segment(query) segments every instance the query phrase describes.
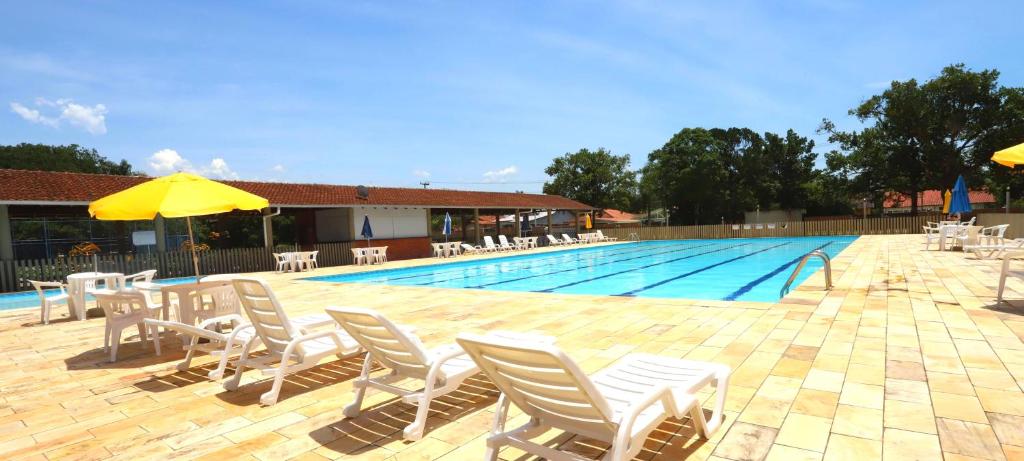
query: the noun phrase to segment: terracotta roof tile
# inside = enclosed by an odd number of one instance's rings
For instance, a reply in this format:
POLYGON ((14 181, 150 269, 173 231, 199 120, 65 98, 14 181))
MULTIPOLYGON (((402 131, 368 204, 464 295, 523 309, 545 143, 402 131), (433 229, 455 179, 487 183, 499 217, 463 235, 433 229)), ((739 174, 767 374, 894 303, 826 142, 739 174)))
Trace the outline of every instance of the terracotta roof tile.
MULTIPOLYGON (((356 186, 319 184, 281 183, 242 181, 222 181, 233 186, 267 198, 273 206, 426 206, 438 208, 486 208, 591 209, 588 205, 556 195, 409 188, 369 187, 368 200, 356 197, 356 186)), ((76 173, 0 169, 0 202, 89 202, 138 184, 151 178, 139 176, 122 176, 76 173)))
MULTIPOLYGON (((934 190, 928 190, 920 193, 918 206, 942 206, 944 198, 944 191, 934 190)), ((911 207, 911 198, 899 193, 891 193, 886 198, 884 204, 884 208, 911 207)), ((991 193, 978 190, 973 190, 968 192, 969 202, 973 204, 992 203, 996 202, 995 198, 991 193)))

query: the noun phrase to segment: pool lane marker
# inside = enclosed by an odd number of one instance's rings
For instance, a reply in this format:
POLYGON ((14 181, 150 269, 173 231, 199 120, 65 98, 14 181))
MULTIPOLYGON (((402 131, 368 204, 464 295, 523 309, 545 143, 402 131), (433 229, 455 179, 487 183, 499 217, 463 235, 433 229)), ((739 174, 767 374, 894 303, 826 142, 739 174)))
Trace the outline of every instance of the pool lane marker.
MULTIPOLYGON (((745 285, 724 298, 721 300, 729 301, 733 301, 752 290, 753 288, 800 261, 806 254, 797 257, 766 274, 745 285)), ((834 241, 830 241, 817 247, 813 251, 820 250, 834 243, 834 241)))
MULTIPOLYGON (((587 256, 603 256, 635 253, 639 251, 648 251, 655 250, 661 247, 677 246, 678 244, 672 245, 659 245, 639 250, 630 246, 630 248, 612 248, 606 253, 602 253, 600 247, 581 248, 564 251, 559 251, 557 255, 546 255, 542 253, 512 255, 495 258, 498 264, 511 264, 528 261, 533 262, 545 260, 554 260, 564 258, 568 255, 576 255, 575 261, 585 260, 587 256)), ((445 264, 445 268, 424 273, 412 274, 399 277, 388 277, 387 281, 404 280, 457 272, 470 268, 478 267, 480 264, 473 264, 481 260, 471 260, 445 264)), ((458 279, 465 276, 448 279, 417 284, 424 285, 458 279)), ((420 266, 412 269, 419 269, 431 266, 420 266)))
POLYGON ((685 256, 642 266, 617 272, 607 274, 562 285, 542 290, 531 290, 534 292, 549 293, 559 289, 606 278, 648 268, 677 261, 688 259, 699 256, 718 252, 752 244, 750 243, 744 243, 742 244, 719 248, 717 249, 685 256))
POLYGON ((790 244, 788 242, 766 248, 743 255, 713 264, 667 279, 645 286, 641 288, 622 293, 614 296, 633 296, 637 293, 666 284, 670 282, 688 277, 692 275, 742 259, 761 253, 790 244))
POLYGON ((576 271, 582 269, 586 269, 643 258, 665 254, 676 253, 692 249, 712 246, 716 244, 704 244, 684 247, 672 246, 673 250, 644 254, 627 258, 612 260, 590 265, 585 267, 576 267, 522 277, 473 286, 469 286, 464 288, 479 289, 483 289, 491 286, 534 278, 541 277, 545 277, 554 274, 570 272, 576 271))

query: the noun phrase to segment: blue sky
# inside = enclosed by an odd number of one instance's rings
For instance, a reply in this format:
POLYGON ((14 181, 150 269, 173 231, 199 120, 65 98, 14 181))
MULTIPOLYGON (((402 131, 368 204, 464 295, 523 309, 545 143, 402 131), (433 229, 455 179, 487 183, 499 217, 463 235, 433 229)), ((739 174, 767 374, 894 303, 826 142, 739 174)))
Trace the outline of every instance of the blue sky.
POLYGON ((186 168, 217 177, 287 181, 412 186, 427 177, 436 187, 540 191, 544 167, 556 156, 587 146, 631 154, 635 167, 681 127, 746 126, 758 131, 795 130, 811 137, 824 116, 847 128, 857 125, 845 112, 895 79, 928 79, 949 63, 962 62, 975 69, 999 68, 1003 85, 1024 86, 1024 44, 1017 33, 1023 2, 871 2, 807 0, 791 2, 329 2, 5 2, 5 27, 0 28, 0 143, 77 143, 129 161, 150 174, 186 168))

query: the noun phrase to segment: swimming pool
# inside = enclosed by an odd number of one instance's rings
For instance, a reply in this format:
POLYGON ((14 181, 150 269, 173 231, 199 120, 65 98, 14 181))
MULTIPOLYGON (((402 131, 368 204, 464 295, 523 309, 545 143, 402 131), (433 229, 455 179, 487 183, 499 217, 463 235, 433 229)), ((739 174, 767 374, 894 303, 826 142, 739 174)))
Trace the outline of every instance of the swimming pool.
MULTIPOLYGON (((822 237, 649 241, 596 247, 581 247, 564 251, 517 255, 493 259, 466 261, 409 268, 382 270, 353 274, 311 277, 302 280, 328 282, 352 282, 412 286, 599 295, 773 302, 780 299, 780 290, 796 264, 808 251, 821 250, 833 257, 855 240, 855 236, 822 237)), ((816 258, 809 261, 794 283, 795 287, 823 265, 816 258)))
MULTIPOLYGON (((39 297, 35 291, 26 291, 24 292, 4 293, 0 294, 0 310, 5 310, 32 307, 40 307, 39 297)), ((177 278, 157 279, 152 282, 165 285, 173 285, 183 283, 194 280, 194 277, 181 277, 177 278)), ((52 295, 56 294, 60 291, 56 289, 44 290, 47 295, 52 295)), ((93 298, 87 295, 86 300, 92 300, 93 298)))

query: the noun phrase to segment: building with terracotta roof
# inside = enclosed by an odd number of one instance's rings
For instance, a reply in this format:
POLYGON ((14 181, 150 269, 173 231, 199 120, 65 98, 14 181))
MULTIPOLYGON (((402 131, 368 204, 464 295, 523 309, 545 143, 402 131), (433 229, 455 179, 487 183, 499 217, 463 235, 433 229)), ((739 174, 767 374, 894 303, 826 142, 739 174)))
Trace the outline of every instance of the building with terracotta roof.
MULTIPOLYGON (((941 212, 944 201, 944 191, 934 190, 923 191, 918 194, 918 210, 923 212, 928 211, 941 212)), ((906 213, 911 211, 911 198, 903 194, 893 192, 887 195, 883 206, 885 213, 890 214, 906 213)), ((978 190, 973 190, 968 193, 969 200, 973 208, 980 209, 991 208, 996 206, 997 202, 993 194, 986 191, 978 190)))
MULTIPOLYGON (((369 218, 373 228, 375 245, 388 245, 393 259, 429 255, 431 234, 439 234, 436 217, 449 213, 456 222, 456 239, 479 241, 481 227, 474 224, 487 215, 519 214, 536 210, 560 210, 572 213, 589 212, 593 207, 560 196, 537 194, 384 187, 243 181, 222 181, 230 185, 267 198, 272 208, 263 211, 263 243, 269 248, 274 247, 273 224, 275 216, 294 216, 297 243, 302 246, 320 243, 358 240, 364 215, 369 218)), ((46 221, 63 219, 88 220, 87 206, 89 202, 151 179, 147 177, 0 169, 0 259, 51 257, 69 243, 52 237, 46 221), (41 221, 45 251, 18 251, 19 243, 12 235, 12 223, 20 220, 41 221)), ((162 218, 152 222, 156 251, 166 251, 169 243, 162 218)), ((122 242, 117 245, 125 252, 134 251, 122 242)), ((126 235, 116 237, 126 241, 126 235)))

